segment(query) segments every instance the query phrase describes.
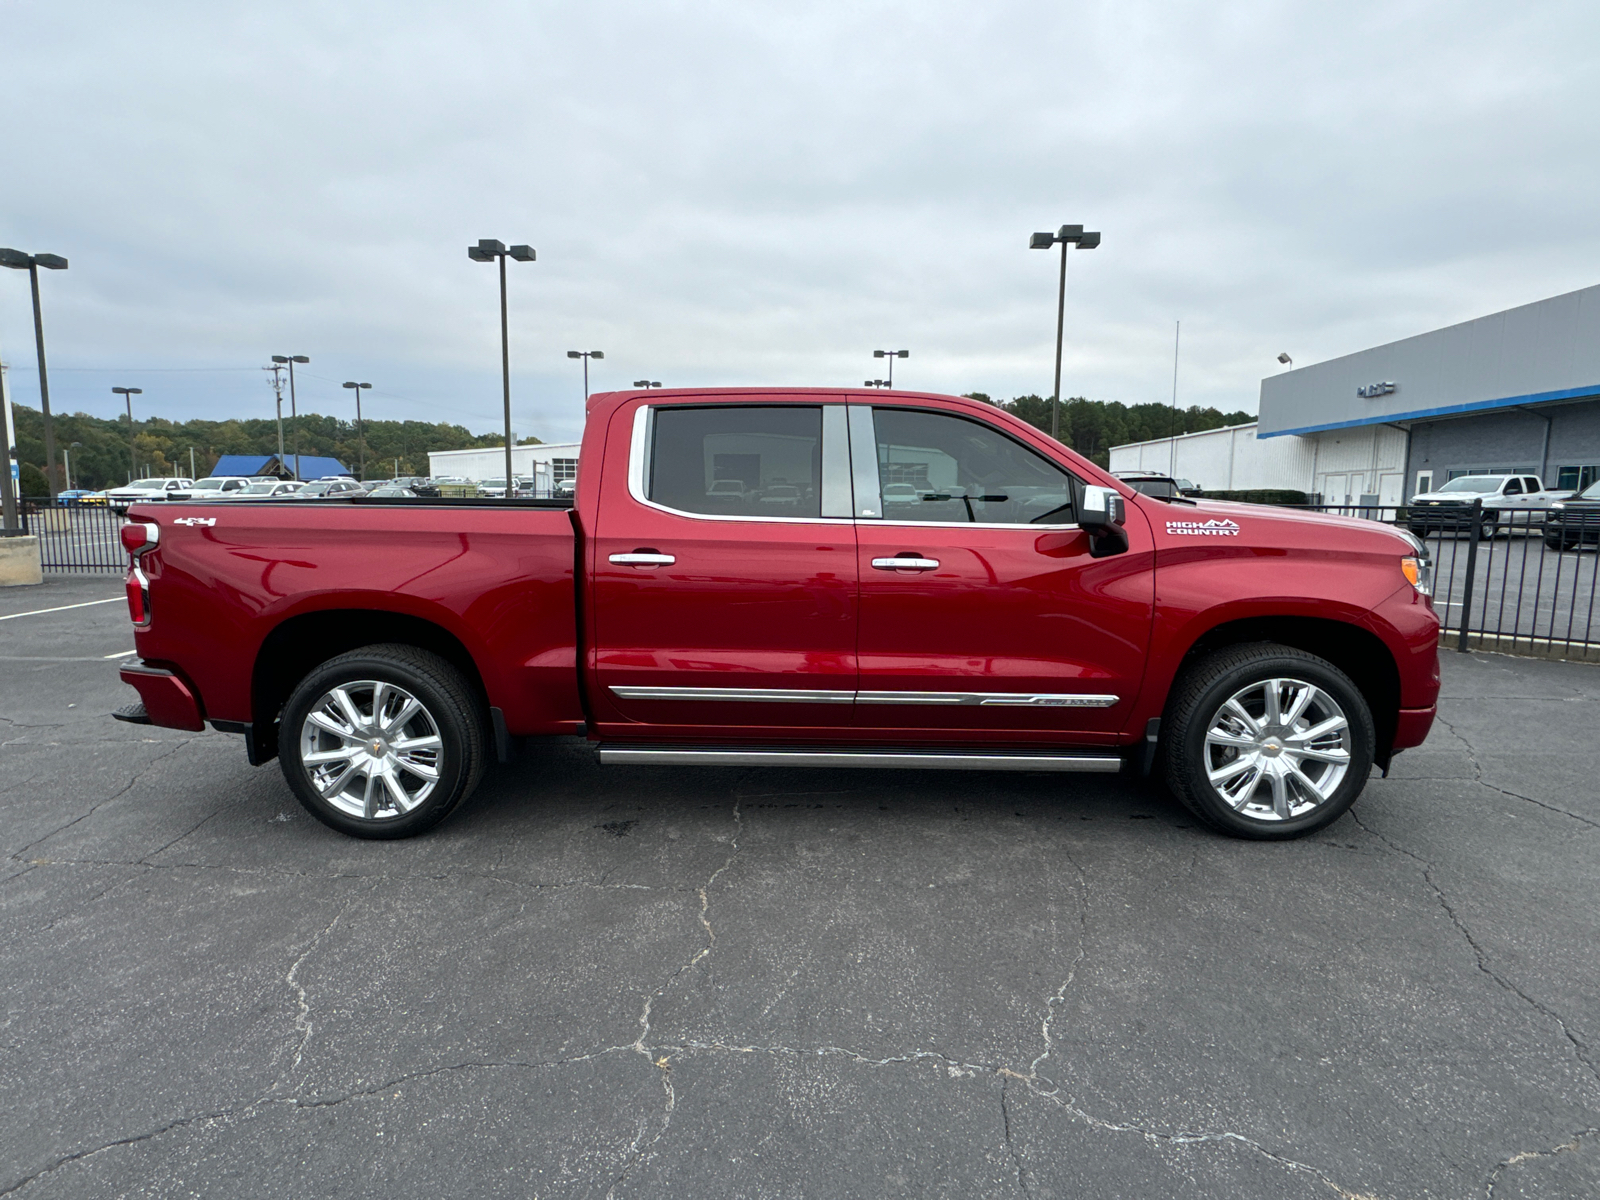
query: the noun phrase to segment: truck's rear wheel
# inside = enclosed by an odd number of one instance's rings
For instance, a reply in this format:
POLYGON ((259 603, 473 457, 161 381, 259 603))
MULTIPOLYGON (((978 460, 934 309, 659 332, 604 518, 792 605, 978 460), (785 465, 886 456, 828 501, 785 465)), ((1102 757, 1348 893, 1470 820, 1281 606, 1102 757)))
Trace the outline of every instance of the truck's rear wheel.
POLYGON ((1283 839, 1304 835, 1326 826, 1345 812, 1363 789, 1373 761, 1375 737, 1371 713, 1358 688, 1331 663, 1298 649, 1267 642, 1227 648, 1209 655, 1187 671, 1175 690, 1165 738, 1167 777, 1177 797, 1198 816, 1224 832, 1252 839, 1283 839))
POLYGON ((322 823, 356 837, 379 839, 402 838, 426 831, 442 820, 475 788, 486 760, 481 707, 458 671, 440 656, 406 645, 373 645, 334 657, 307 674, 288 699, 280 722, 279 757, 286 779, 306 809, 322 823))

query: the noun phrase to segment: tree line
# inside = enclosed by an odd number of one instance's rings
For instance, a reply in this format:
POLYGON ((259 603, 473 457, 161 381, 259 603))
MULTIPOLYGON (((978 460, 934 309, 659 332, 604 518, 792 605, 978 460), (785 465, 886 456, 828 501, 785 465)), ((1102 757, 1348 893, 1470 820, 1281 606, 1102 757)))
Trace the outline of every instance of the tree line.
MULTIPOLYGON (((1063 398, 1060 408, 1060 440, 1101 467, 1108 468, 1110 447, 1252 422, 1257 418, 1243 411, 1223 412, 1213 407, 1174 408, 1156 402, 1129 406, 1117 401, 1091 401, 1081 397, 1063 398)), ((975 392, 966 396, 995 406, 1047 433, 1051 430, 1051 406, 1049 400, 1032 393, 1006 401, 993 400, 987 393, 975 392)))
MULTIPOLYGON (((194 478, 205 477, 223 454, 277 455, 279 430, 274 419, 191 420, 180 423, 152 417, 134 422, 132 434, 133 465, 139 476, 191 476, 191 450, 194 478)), ((428 452, 503 445, 503 435, 476 435, 462 425, 413 421, 365 420, 367 477, 429 474, 428 452)), ((73 486, 97 490, 127 483, 130 472, 130 438, 127 418, 109 419, 78 413, 52 416, 57 454, 67 449, 73 486)), ((354 422, 316 414, 303 414, 298 418, 300 454, 333 457, 356 471, 360 449, 354 422)), ((42 415, 38 409, 13 403, 22 493, 28 495, 47 495, 42 415)), ((292 458, 294 451, 294 427, 285 420, 285 453, 292 458)), ((57 462, 57 482, 65 488, 61 462, 57 462)), ((538 438, 523 438, 518 444, 537 444, 538 438)))
MULTIPOLYGON (((277 454, 277 421, 269 419, 192 420, 180 423, 152 417, 133 423, 133 463, 138 475, 190 475, 192 450, 194 478, 204 477, 223 454, 268 455, 277 454)), ((1062 400, 1060 418, 1061 440, 1099 465, 1108 466, 1111 446, 1254 421, 1249 413, 1196 406, 1175 409, 1158 403, 1132 405, 1074 397, 1062 400)), ((365 420, 368 477, 429 474, 428 452, 503 445, 500 434, 476 435, 462 425, 413 421, 365 420)), ((108 419, 79 413, 54 416, 56 446, 68 451, 73 485, 96 490, 126 483, 130 470, 129 426, 126 418, 108 419)), ((315 413, 299 417, 299 449, 302 454, 333 457, 355 470, 360 452, 354 422, 315 413)), ((42 415, 37 409, 14 403, 23 494, 46 495, 42 415)), ((967 396, 994 405, 1048 433, 1052 424, 1049 400, 1031 393, 1005 402, 975 391, 967 396)), ((294 452, 294 433, 286 421, 285 453, 294 452)), ((518 444, 536 444, 538 438, 523 438, 518 444)), ((57 463, 59 483, 66 486, 57 463)))

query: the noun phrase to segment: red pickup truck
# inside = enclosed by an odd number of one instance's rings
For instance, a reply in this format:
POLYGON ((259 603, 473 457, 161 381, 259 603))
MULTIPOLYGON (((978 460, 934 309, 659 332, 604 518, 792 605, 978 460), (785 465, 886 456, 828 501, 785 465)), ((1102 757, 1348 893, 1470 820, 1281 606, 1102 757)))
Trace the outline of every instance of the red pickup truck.
POLYGON ((591 398, 575 497, 552 500, 360 500, 136 504, 122 536, 131 558, 127 590, 139 657, 121 672, 142 698, 121 719, 243 733, 252 764, 278 758, 290 787, 315 817, 355 837, 405 837, 435 826, 471 792, 491 758, 507 759, 520 738, 570 734, 590 738, 602 763, 877 767, 1144 773, 1158 767, 1179 799, 1213 826, 1241 837, 1286 838, 1324 827, 1354 802, 1373 766, 1423 741, 1436 715, 1438 634, 1427 551, 1408 533, 1375 523, 1258 506, 1146 497, 1006 412, 957 396, 817 389, 625 391, 591 398))

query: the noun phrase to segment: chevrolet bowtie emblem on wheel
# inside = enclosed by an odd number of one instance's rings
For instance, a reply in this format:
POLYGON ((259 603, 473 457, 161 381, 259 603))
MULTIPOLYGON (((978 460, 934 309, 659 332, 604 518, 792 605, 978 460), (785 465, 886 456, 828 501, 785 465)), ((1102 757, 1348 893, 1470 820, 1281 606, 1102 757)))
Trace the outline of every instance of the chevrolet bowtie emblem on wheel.
POLYGON ((175 519, 174 524, 192 526, 215 526, 217 519, 213 517, 185 517, 175 519))
POLYGON ((1166 521, 1166 532, 1170 535, 1211 536, 1239 536, 1240 526, 1231 520, 1225 519, 1211 519, 1203 522, 1185 521, 1166 521))

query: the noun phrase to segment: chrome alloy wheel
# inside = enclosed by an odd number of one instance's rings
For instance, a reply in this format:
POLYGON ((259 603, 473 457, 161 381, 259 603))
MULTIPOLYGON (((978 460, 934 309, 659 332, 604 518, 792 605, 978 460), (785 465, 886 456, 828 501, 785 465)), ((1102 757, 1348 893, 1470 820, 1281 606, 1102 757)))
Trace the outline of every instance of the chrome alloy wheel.
POLYGON ((351 817, 377 821, 402 817, 423 802, 438 783, 442 743, 437 723, 420 700, 402 688, 388 682, 367 680, 343 683, 325 692, 309 710, 300 731, 300 758, 310 784, 324 801, 351 817))
POLYGON ((1205 766, 1210 783, 1237 814, 1264 821, 1284 821, 1304 816, 1331 798, 1349 770, 1352 746, 1350 725, 1343 710, 1327 692, 1302 680, 1276 678, 1250 684, 1230 697, 1214 714, 1205 736, 1205 766))

